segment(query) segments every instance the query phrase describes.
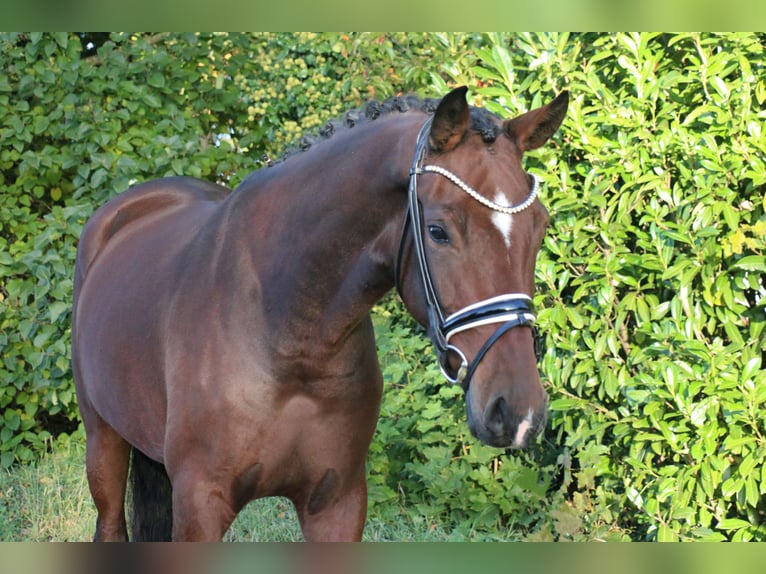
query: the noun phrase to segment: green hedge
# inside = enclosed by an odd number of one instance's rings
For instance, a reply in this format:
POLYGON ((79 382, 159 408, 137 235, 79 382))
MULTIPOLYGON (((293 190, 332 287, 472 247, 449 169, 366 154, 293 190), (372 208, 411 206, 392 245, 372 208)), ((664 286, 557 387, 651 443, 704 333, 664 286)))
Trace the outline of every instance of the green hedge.
POLYGON ((386 384, 382 413, 369 458, 371 512, 393 516, 401 504, 430 521, 450 524, 457 538, 470 530, 497 539, 766 540, 765 411, 766 172, 764 34, 491 34, 485 35, 405 34, 113 35, 104 43, 97 36, 2 34, 0 42, 0 184, 0 410, 0 453, 3 465, 32 459, 50 434, 77 422, 68 355, 72 262, 80 227, 96 205, 137 181, 178 172, 235 185, 245 173, 280 155, 288 143, 369 97, 411 91, 437 96, 456 83, 471 85, 474 101, 507 116, 543 104, 563 88, 572 91, 570 112, 555 140, 527 159, 527 165, 545 181, 543 198, 553 219, 537 265, 539 321, 548 341, 542 369, 551 397, 551 423, 539 445, 527 452, 505 454, 479 444, 468 434, 461 391, 443 384, 427 341, 392 295, 374 311, 386 384))
MULTIPOLYGON (((395 362, 390 368, 384 416, 398 418, 381 440, 403 446, 383 449, 381 467, 404 473, 407 494, 468 527, 504 525, 516 536, 544 539, 766 540, 766 424, 765 317, 766 289, 766 172, 764 35, 635 34, 527 35, 490 37, 489 45, 453 71, 453 78, 481 85, 473 97, 506 116, 539 105, 564 88, 571 90, 573 102, 557 142, 528 159, 528 166, 545 181, 544 197, 553 219, 537 264, 539 323, 548 340, 542 370, 550 386, 552 422, 541 447, 534 453, 500 457, 466 437, 458 399, 448 388, 431 395, 440 380, 432 366, 423 388, 419 370, 404 374, 395 362), (410 412, 399 393, 408 391, 421 412, 410 412), (411 379, 399 390, 395 384, 405 376, 411 379)), ((382 350, 410 362, 420 353, 384 336, 382 350)))

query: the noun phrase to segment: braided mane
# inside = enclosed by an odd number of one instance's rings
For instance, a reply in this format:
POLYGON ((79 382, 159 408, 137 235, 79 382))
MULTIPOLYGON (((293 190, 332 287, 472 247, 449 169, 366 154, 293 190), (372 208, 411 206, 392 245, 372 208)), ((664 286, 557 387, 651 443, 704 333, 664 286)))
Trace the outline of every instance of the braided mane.
MULTIPOLYGON (((434 114, 441 100, 432 98, 421 99, 413 94, 393 97, 381 102, 373 100, 356 109, 346 112, 342 117, 329 121, 316 133, 303 136, 297 144, 285 153, 283 159, 311 148, 313 144, 328 139, 338 131, 345 130, 388 116, 394 113, 403 113, 413 111, 434 114)), ((491 143, 495 141, 501 130, 498 117, 485 109, 471 106, 470 111, 470 128, 480 134, 486 143, 491 143)))

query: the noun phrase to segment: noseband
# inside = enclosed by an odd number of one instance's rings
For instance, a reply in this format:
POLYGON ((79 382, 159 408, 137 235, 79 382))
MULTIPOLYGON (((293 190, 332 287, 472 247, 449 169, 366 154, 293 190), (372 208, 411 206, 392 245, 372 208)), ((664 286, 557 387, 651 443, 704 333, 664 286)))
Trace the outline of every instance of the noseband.
POLYGON ((530 297, 525 294, 504 294, 472 304, 446 317, 440 305, 425 253, 422 215, 417 193, 417 177, 424 173, 435 173, 445 177, 474 199, 490 209, 507 214, 517 214, 532 205, 539 190, 539 179, 533 175, 534 182, 531 192, 524 202, 515 206, 504 206, 493 202, 484 197, 453 173, 439 166, 423 165, 431 123, 430 118, 422 127, 417 138, 415 154, 410 174, 408 193, 408 203, 396 267, 396 285, 401 295, 400 267, 408 230, 411 228, 420 277, 425 293, 429 334, 437 350, 440 368, 444 377, 450 382, 462 385, 466 390, 479 363, 494 344, 506 333, 514 327, 529 326, 533 331, 536 357, 540 360, 541 350, 540 338, 535 323, 536 319, 530 297), (485 325, 498 323, 502 324, 484 344, 471 362, 458 347, 450 343, 450 339, 457 333, 485 325), (450 375, 449 352, 455 353, 462 363, 454 376, 450 375))

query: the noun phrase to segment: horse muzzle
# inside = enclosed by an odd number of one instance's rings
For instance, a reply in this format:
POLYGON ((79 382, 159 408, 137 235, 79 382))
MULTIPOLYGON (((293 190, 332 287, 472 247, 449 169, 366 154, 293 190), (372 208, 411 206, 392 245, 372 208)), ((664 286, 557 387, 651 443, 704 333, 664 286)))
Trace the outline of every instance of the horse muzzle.
POLYGON ((542 344, 535 325, 536 319, 529 296, 522 294, 509 294, 496 297, 468 306, 444 320, 434 338, 439 352, 439 363, 443 374, 448 381, 461 385, 466 392, 466 403, 469 428, 474 436, 487 445, 497 447, 524 448, 543 430, 547 417, 547 399, 536 372, 530 372, 528 368, 519 370, 519 363, 510 364, 505 367, 496 365, 489 370, 495 372, 488 381, 476 382, 483 390, 472 388, 471 383, 480 364, 487 354, 502 337, 517 327, 526 327, 532 330, 535 359, 539 361, 542 354, 542 344), (486 325, 500 324, 469 362, 465 352, 451 342, 452 337, 458 333, 486 325), (505 384, 493 379, 498 376, 511 379, 505 384), (487 387, 496 389, 491 392, 487 387))
POLYGON ((473 405, 470 387, 466 396, 466 406, 468 426, 473 436, 486 445, 499 448, 506 448, 519 449, 526 448, 544 429, 547 419, 547 399, 543 401, 542 406, 537 409, 529 408, 524 414, 517 414, 505 398, 501 396, 491 401, 482 409, 476 409, 473 405))

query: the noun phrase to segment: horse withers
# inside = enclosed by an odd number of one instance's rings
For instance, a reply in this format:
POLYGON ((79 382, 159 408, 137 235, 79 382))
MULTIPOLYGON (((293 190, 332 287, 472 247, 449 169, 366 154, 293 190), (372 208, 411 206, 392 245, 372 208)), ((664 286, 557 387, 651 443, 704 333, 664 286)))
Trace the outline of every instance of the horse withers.
POLYGON ((538 179, 522 170, 522 154, 543 145, 558 128, 569 104, 566 91, 547 105, 506 121, 466 103, 466 88, 456 88, 440 101, 404 97, 370 105, 332 124, 309 149, 249 175, 234 191, 192 178, 162 178, 127 190, 96 211, 85 227, 78 248, 75 277, 72 356, 78 400, 87 435, 86 473, 98 513, 96 540, 127 540, 124 505, 129 466, 132 484, 134 540, 220 540, 240 510, 255 497, 285 496, 293 502, 306 540, 361 540, 367 505, 365 458, 379 415, 382 381, 370 316, 370 307, 395 285, 410 313, 429 330, 445 377, 465 389, 468 428, 482 442, 497 447, 524 448, 545 424, 547 399, 536 366, 533 296, 535 262, 549 216, 537 197, 538 179))

